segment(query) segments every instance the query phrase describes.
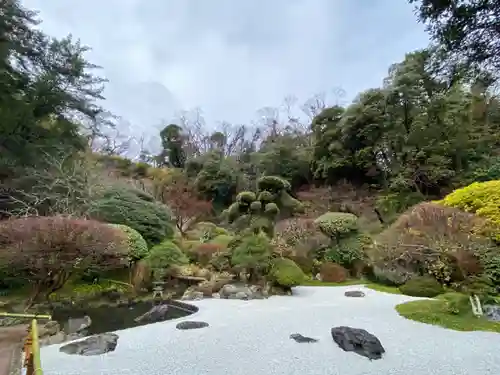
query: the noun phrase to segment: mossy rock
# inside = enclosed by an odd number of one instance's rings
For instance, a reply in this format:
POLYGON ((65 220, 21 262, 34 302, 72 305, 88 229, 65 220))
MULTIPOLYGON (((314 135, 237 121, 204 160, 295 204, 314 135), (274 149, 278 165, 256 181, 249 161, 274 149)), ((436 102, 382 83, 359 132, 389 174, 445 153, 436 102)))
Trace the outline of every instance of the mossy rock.
POLYGON ((432 277, 428 276, 419 276, 412 278, 404 284, 399 287, 400 291, 404 294, 409 296, 420 297, 425 297, 432 298, 444 293, 445 291, 443 287, 437 280, 432 277))

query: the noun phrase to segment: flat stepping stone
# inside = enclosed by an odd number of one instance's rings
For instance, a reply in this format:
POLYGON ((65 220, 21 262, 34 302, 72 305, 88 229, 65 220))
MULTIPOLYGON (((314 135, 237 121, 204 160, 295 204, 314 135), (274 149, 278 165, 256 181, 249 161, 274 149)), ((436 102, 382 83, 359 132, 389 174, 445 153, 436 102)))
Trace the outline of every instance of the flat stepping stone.
POLYGON ((347 291, 343 294, 347 297, 365 297, 365 293, 362 291, 357 290, 353 290, 351 291, 347 291))
POLYGON ((209 324, 205 322, 197 321, 185 321, 177 324, 176 327, 177 329, 182 330, 199 329, 209 327, 209 324))
POLYGON ((298 343, 313 343, 318 342, 318 340, 310 337, 307 337, 297 333, 295 333, 290 335, 290 338, 294 340, 298 343))

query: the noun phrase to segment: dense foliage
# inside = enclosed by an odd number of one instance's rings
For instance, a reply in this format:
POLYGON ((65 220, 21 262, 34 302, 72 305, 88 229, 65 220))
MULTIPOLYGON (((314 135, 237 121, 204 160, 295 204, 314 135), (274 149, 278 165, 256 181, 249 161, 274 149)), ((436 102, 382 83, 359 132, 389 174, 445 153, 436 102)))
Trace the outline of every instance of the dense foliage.
POLYGON ((331 105, 320 94, 302 103, 288 96, 281 109, 263 108, 252 125, 206 124, 200 111, 184 112, 158 133, 161 151, 141 150, 138 160, 126 159, 130 138, 120 144, 106 133, 116 127, 116 118, 95 105, 105 82, 91 72, 97 67, 85 60, 86 49, 69 37, 58 41, 39 30, 35 14, 23 8, 17 0, 0 2, 1 34, 4 41, 0 59, 0 218, 4 232, 0 232, 0 276, 7 281, 11 269, 35 283, 41 289, 48 283, 59 288, 76 269, 113 268, 119 264, 124 253, 131 263, 139 260, 134 279, 163 278, 175 267, 191 262, 189 274, 218 273, 257 282, 266 279, 286 288, 296 285, 306 276, 339 283, 351 277, 367 276, 381 283, 396 285, 414 295, 445 287, 485 296, 497 293, 500 282, 500 137, 500 99, 493 83, 498 76, 498 21, 489 15, 498 13, 499 6, 491 1, 453 1, 409 0, 419 6, 418 17, 427 24, 434 41, 428 48, 410 52, 390 66, 380 86, 366 89, 347 105, 331 105), (48 262, 49 255, 58 261, 48 262))
POLYGON ((149 253, 149 249, 147 244, 145 240, 139 232, 132 228, 125 225, 119 224, 112 224, 112 227, 123 231, 126 237, 128 252, 129 259, 131 262, 135 262, 146 257, 149 253))
POLYGON ((108 189, 99 197, 94 200, 89 211, 89 215, 94 218, 109 223, 126 225, 134 229, 139 232, 150 246, 157 244, 173 234, 171 214, 167 207, 156 201, 150 196, 139 190, 127 188, 117 187, 108 189))

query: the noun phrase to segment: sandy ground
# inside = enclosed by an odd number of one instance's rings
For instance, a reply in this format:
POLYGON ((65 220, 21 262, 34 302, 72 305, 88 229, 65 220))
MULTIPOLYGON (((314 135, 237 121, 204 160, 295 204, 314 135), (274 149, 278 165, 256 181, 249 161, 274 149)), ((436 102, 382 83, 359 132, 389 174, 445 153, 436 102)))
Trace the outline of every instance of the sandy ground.
POLYGON ((346 287, 298 287, 294 296, 272 297, 266 300, 241 301, 209 299, 195 302, 200 308, 199 312, 185 318, 119 331, 120 338, 115 352, 97 356, 85 357, 60 353, 58 345, 42 348, 42 364, 45 375, 263 375, 366 375, 371 374, 398 375, 479 375, 500 374, 500 334, 483 332, 458 332, 401 318, 394 309, 394 305, 416 298, 377 292, 363 287, 346 287), (385 347, 386 353, 382 359, 373 361, 354 353, 344 352, 331 339, 330 328, 343 325, 363 328, 376 335, 385 347), (208 322, 211 327, 190 331, 175 330, 176 323, 185 320, 199 320, 208 322), (316 344, 299 344, 288 337, 292 332, 319 339, 316 344), (363 298, 349 298, 344 296, 344 291, 362 289, 367 295, 363 298))

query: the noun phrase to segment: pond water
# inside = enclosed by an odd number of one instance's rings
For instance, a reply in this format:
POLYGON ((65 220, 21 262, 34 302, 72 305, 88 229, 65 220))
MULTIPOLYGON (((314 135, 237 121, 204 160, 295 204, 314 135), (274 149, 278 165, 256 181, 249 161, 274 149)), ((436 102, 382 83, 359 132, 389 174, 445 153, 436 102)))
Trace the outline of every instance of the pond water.
MULTIPOLYGON (((140 326, 147 324, 149 322, 136 322, 135 319, 140 316, 149 311, 153 306, 151 301, 139 302, 131 306, 110 306, 66 308, 55 309, 52 313, 52 318, 60 324, 63 329, 67 328, 69 319, 83 318, 85 316, 89 316, 92 322, 89 328, 82 333, 90 335, 119 330, 140 326)), ((169 308, 165 320, 175 319, 187 316, 197 311, 197 307, 176 301, 168 301, 169 308)))

